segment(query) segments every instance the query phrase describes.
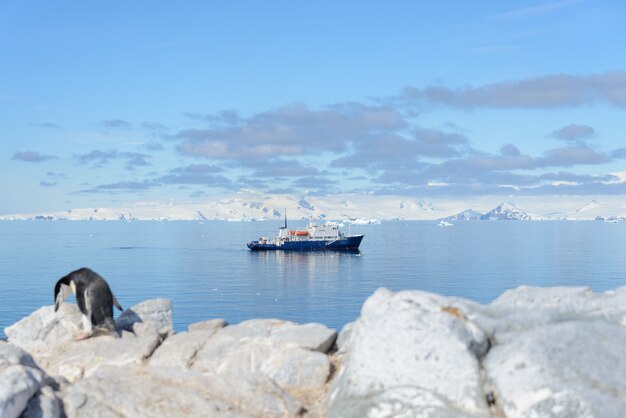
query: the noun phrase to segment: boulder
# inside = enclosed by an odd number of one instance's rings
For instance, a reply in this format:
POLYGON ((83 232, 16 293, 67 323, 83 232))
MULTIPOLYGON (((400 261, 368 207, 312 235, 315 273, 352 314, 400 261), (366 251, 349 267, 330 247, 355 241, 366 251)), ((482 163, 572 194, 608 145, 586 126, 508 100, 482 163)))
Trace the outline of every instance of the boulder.
POLYGON ((231 335, 219 333, 207 341, 205 345, 197 353, 191 364, 192 369, 204 372, 235 375, 254 374, 260 374, 271 378, 282 388, 295 395, 302 394, 311 390, 315 390, 324 386, 330 373, 330 361, 325 354, 305 349, 292 345, 277 346, 273 341, 261 339, 239 340, 231 335))
MULTIPOLYGON (((29 355, 18 347, 4 341, 0 341, 0 417, 6 418, 19 417, 27 407, 32 398, 38 395, 41 388, 47 384, 47 378, 44 372, 37 367, 30 355, 29 355)), ((45 417, 55 418, 60 415, 46 415, 45 417)))
POLYGON ((230 335, 240 340, 259 339, 263 338, 274 343, 279 347, 290 345, 310 350, 327 353, 335 342, 337 335, 336 331, 318 323, 298 324, 293 322, 276 319, 252 319, 240 323, 236 325, 224 328, 220 333, 223 335, 230 335))
POLYGON ((132 331, 133 324, 140 322, 146 323, 154 327, 159 334, 163 337, 174 334, 172 315, 173 308, 171 300, 162 298, 160 299, 153 299, 141 302, 124 311, 116 321, 116 327, 120 330, 132 331))
POLYGON ((221 322, 190 327, 192 332, 181 333, 168 338, 155 352, 149 362, 150 366, 169 367, 181 367, 211 374, 238 376, 260 375, 277 383, 280 387, 301 400, 310 399, 309 393, 317 392, 322 389, 328 380, 331 369, 330 359, 322 351, 328 351, 336 337, 336 332, 320 324, 311 324, 299 325, 291 322, 272 319, 254 319, 235 325, 220 328, 221 322))
POLYGON ((364 304, 359 318, 345 332, 341 342, 344 360, 330 388, 328 398, 328 417, 450 416, 485 417, 490 415, 484 392, 480 366, 480 360, 488 351, 490 343, 487 335, 465 315, 469 305, 460 300, 417 291, 392 292, 385 289, 379 289, 364 304))
POLYGON ((208 320, 195 323, 188 325, 188 332, 201 331, 216 331, 228 325, 228 324, 222 317, 217 319, 208 320))
POLYGON ((626 358, 623 351, 626 346, 626 327, 591 319, 589 321, 562 321, 520 333, 505 344, 495 346, 485 360, 485 368, 492 381, 506 417, 626 417, 626 358))
POLYGON ((162 418, 175 417, 292 417, 301 416, 302 405, 270 380, 259 375, 218 375, 178 369, 143 366, 122 368, 111 366, 104 366, 90 376, 68 387, 63 393, 65 412, 69 418, 91 416, 105 417, 134 416, 162 418))
POLYGON ((39 366, 50 376, 61 377, 73 382, 91 373, 104 364, 118 365, 139 364, 149 358, 161 341, 160 331, 167 335, 171 329, 171 304, 159 300, 143 302, 137 309, 139 319, 131 323, 129 314, 122 320, 123 328, 131 331, 121 331, 119 338, 109 335, 102 335, 79 341, 72 339, 81 329, 82 315, 76 305, 67 303, 61 305, 59 311, 55 313, 52 306, 43 307, 5 330, 10 342, 28 351, 39 366), (158 310, 156 306, 161 306, 163 310, 158 310), (165 319, 169 316, 169 325, 165 319))
POLYGON ((64 303, 60 305, 58 312, 54 312, 54 306, 44 306, 35 311, 31 314, 5 329, 5 333, 11 343, 30 353, 44 352, 55 347, 64 345, 74 340, 73 336, 80 332, 82 328, 82 315, 77 305, 69 303, 64 303))
POLYGON ((151 357, 149 363, 153 366, 186 368, 190 367, 192 362, 195 358, 197 353, 219 329, 204 329, 192 332, 184 332, 168 337, 158 348, 151 357))
POLYGON ((51 386, 45 386, 36 394, 31 398, 26 408, 19 418, 59 418, 63 416, 62 401, 57 396, 57 392, 55 392, 51 386))

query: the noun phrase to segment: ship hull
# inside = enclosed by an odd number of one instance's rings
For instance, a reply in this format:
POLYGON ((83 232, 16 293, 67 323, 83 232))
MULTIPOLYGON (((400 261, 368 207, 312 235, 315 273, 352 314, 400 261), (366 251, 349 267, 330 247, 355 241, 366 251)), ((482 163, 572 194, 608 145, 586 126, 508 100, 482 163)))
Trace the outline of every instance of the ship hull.
POLYGON ((273 251, 277 250, 284 251, 323 251, 327 250, 342 251, 352 251, 357 250, 364 236, 362 235, 354 235, 335 240, 300 240, 276 242, 259 243, 258 241, 249 242, 247 245, 250 250, 257 251, 273 251))

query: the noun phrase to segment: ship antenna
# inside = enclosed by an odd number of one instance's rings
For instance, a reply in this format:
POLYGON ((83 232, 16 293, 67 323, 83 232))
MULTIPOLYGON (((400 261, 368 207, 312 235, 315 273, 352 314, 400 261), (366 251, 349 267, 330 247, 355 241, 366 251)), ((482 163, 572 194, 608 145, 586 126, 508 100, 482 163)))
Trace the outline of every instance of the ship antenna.
POLYGON ((287 214, 286 209, 285 207, 284 214, 284 228, 287 229, 287 214))

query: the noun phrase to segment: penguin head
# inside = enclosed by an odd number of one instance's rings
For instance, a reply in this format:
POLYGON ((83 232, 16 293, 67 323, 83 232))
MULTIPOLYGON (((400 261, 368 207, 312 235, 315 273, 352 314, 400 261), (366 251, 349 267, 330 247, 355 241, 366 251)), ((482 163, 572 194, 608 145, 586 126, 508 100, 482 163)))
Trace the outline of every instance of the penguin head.
POLYGON ((54 312, 58 311, 59 305, 63 302, 65 298, 71 294, 76 294, 76 287, 73 281, 65 277, 57 282, 55 286, 54 293, 54 297, 55 301, 54 306, 54 312))

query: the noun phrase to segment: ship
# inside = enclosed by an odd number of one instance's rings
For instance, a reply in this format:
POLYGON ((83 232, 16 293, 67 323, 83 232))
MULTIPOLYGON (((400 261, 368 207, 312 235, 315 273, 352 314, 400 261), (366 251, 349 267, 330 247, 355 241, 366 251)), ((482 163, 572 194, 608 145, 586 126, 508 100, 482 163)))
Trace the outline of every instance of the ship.
POLYGON ((313 220, 310 221, 308 226, 302 230, 291 230, 287 228, 287 220, 285 215, 285 221, 284 226, 279 228, 279 233, 277 237, 261 237, 255 241, 248 242, 247 247, 253 251, 279 250, 286 251, 309 251, 324 250, 347 251, 357 251, 364 235, 351 235, 343 233, 338 223, 329 221, 319 224, 313 220))

